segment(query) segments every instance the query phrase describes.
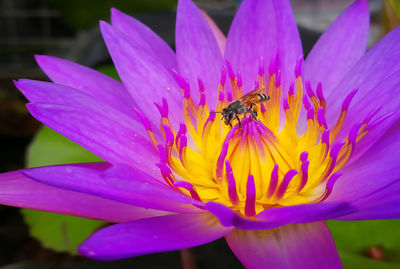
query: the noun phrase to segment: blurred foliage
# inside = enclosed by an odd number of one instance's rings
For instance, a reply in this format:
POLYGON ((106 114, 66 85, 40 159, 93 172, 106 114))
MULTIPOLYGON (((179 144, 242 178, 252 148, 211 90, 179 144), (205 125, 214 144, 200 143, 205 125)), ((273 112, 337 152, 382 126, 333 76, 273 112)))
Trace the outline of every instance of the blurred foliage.
POLYGON ((114 66, 110 65, 105 65, 97 68, 98 71, 107 75, 115 79, 120 81, 119 75, 118 74, 114 66))
POLYGON ((97 162, 102 160, 91 153, 58 133, 46 127, 42 127, 35 137, 28 149, 27 154, 27 166, 30 167, 71 163, 90 162, 97 162))
POLYGON ((395 264, 376 260, 371 259, 365 256, 358 254, 356 254, 353 252, 344 251, 339 248, 340 249, 338 249, 342 264, 344 269, 399 269, 399 264, 395 264))
POLYGON ((384 30, 385 33, 387 33, 399 25, 400 25, 400 0, 388 0, 383 2, 382 13, 382 23, 384 30))
POLYGON ((400 228, 400 219, 394 219, 390 220, 360 221, 327 221, 336 245, 339 251, 344 268, 400 268, 400 228), (366 255, 367 250, 372 247, 377 247, 382 248, 383 260, 378 260, 370 258, 366 255))
POLYGON ((388 0, 388 1, 396 15, 400 20, 400 1, 398 0, 388 0))
POLYGON ((400 255, 400 219, 394 219, 392 220, 357 221, 329 221, 328 225, 336 241, 337 246, 346 251, 350 251, 358 253, 363 253, 367 247, 381 245, 383 250, 388 252, 399 251, 400 255))
POLYGON ((77 254, 77 247, 97 229, 102 226, 103 222, 96 220, 86 219, 70 216, 39 211, 27 209, 22 209, 22 213, 24 217, 25 223, 29 225, 31 235, 36 238, 42 243, 44 247, 63 252, 68 252, 72 254, 77 254))
POLYGON ((132 14, 134 13, 153 12, 171 10, 176 6, 178 0, 148 0, 144 1, 140 0, 99 0, 95 1, 89 0, 47 0, 51 5, 59 10, 66 23, 71 27, 77 29, 85 29, 97 25, 99 20, 105 20, 110 17, 110 9, 114 7, 121 10, 126 13, 132 14))

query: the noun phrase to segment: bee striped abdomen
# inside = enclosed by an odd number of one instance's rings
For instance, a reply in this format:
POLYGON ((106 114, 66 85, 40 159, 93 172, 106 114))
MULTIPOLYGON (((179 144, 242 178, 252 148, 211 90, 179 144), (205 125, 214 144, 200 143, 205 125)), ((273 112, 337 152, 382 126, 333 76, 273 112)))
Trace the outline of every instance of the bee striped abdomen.
POLYGON ((270 98, 268 95, 261 93, 259 95, 258 93, 259 101, 259 102, 263 102, 269 100, 270 98))

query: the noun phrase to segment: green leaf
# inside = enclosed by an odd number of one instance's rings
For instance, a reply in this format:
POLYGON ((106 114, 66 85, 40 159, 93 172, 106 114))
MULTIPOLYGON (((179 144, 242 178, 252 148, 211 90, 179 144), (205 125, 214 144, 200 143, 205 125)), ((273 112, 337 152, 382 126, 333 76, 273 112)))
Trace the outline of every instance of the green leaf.
POLYGON ((400 268, 400 229, 397 228, 400 226, 400 219, 393 219, 391 220, 359 221, 328 221, 327 223, 330 229, 336 245, 339 251, 344 268, 400 268), (372 246, 381 246, 385 257, 383 261, 374 260, 366 256, 366 251, 372 246))
POLYGON ((102 161, 101 159, 75 143, 54 131, 47 127, 43 126, 37 134, 27 150, 27 168, 40 166, 62 164, 88 162, 97 162, 102 161))
MULTIPOLYGON (((66 251, 75 254, 78 246, 81 243, 94 231, 104 223, 100 221, 75 217, 27 209, 23 209, 22 212, 26 222, 30 228, 31 235, 38 239, 44 246, 59 251, 66 251)), ((31 167, 71 163, 88 162, 97 162, 102 160, 78 145, 52 130, 43 126, 36 135, 27 152, 27 166, 31 167)))
POLYGON ((114 66, 112 65, 105 65, 98 68, 97 67, 97 71, 101 72, 102 73, 115 79, 120 81, 119 75, 118 74, 114 66))
POLYGON ((25 221, 29 226, 31 235, 38 239, 42 243, 44 247, 59 251, 65 251, 73 254, 77 254, 77 248, 83 241, 104 223, 101 221, 81 218, 70 216, 39 211, 27 209, 22 209, 22 213, 25 221))
POLYGON ((400 2, 397 0, 389 0, 389 2, 398 18, 400 19, 400 2))
POLYGON ((362 255, 344 251, 339 250, 339 253, 343 267, 346 269, 355 269, 359 268, 366 269, 397 269, 399 268, 399 264, 395 263, 391 263, 384 261, 382 261, 374 260, 362 255))

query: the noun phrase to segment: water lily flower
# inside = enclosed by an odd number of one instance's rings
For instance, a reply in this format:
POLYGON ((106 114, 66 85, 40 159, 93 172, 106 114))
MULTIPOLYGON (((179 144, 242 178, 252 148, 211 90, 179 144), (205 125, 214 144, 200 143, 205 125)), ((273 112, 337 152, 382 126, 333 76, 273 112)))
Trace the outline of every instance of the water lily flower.
POLYGON ((50 56, 36 56, 37 61, 52 82, 19 80, 14 83, 29 101, 28 110, 38 120, 102 158, 105 162, 51 166, 20 170, 0 175, 0 203, 102 220, 117 223, 95 233, 80 246, 79 253, 94 259, 109 260, 192 247, 224 237, 237 258, 248 268, 341 268, 340 260, 325 220, 362 220, 400 217, 399 174, 400 132, 395 124, 400 115, 400 28, 395 29, 366 52, 369 23, 368 1, 357 0, 340 15, 320 38, 304 62, 299 35, 288 0, 245 0, 240 7, 226 39, 208 16, 203 14, 191 0, 179 0, 177 12, 176 53, 146 26, 117 10, 112 10, 111 24, 100 22, 102 34, 122 82, 113 79, 83 66, 50 56), (235 118, 232 128, 221 120, 218 112, 254 89, 271 97, 267 102, 255 102, 255 116, 239 114, 241 126, 235 118))

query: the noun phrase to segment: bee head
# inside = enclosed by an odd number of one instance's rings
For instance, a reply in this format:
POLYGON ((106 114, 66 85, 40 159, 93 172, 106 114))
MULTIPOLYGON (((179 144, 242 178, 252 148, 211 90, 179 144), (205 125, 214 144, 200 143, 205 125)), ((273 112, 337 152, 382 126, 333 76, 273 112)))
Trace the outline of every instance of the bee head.
POLYGON ((226 108, 224 108, 221 113, 223 117, 224 121, 226 125, 230 125, 231 120, 232 121, 235 116, 235 114, 232 109, 226 108))

